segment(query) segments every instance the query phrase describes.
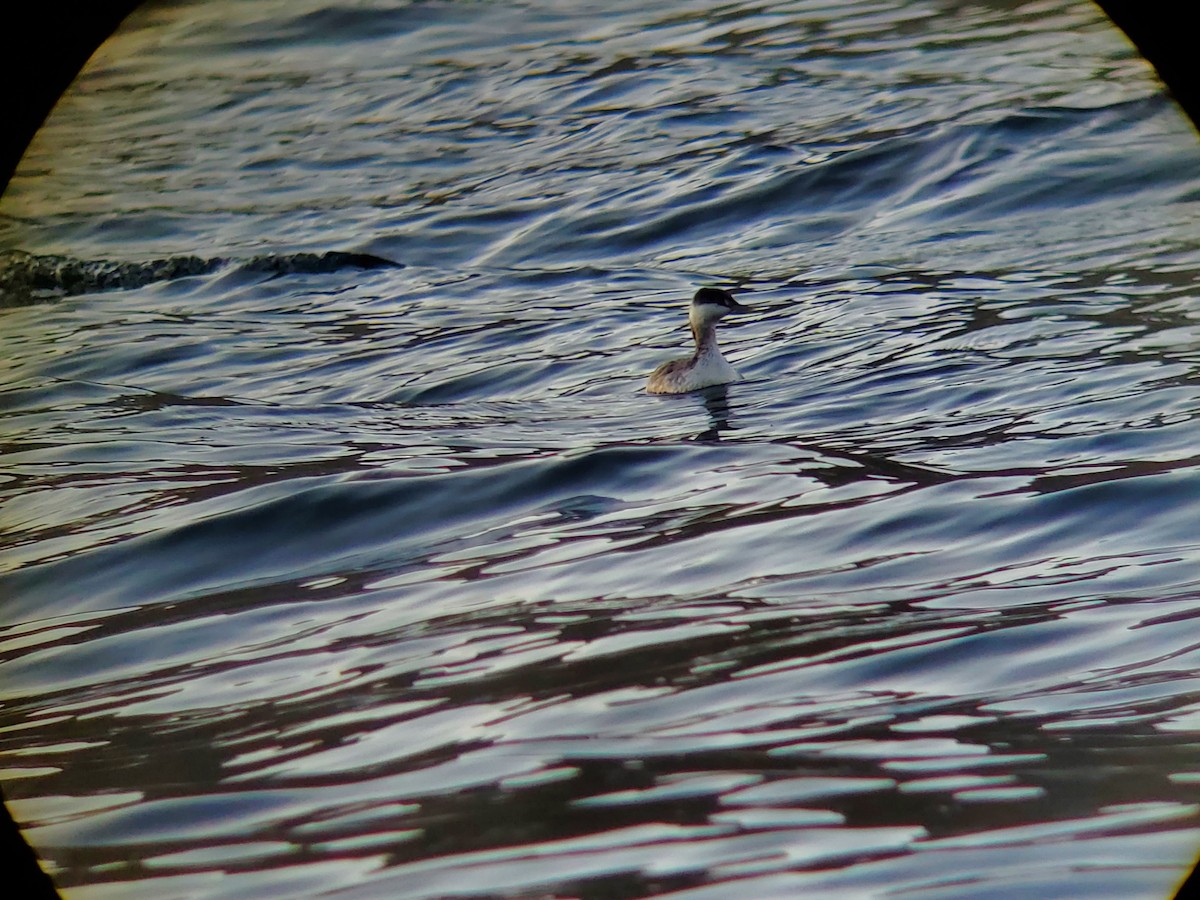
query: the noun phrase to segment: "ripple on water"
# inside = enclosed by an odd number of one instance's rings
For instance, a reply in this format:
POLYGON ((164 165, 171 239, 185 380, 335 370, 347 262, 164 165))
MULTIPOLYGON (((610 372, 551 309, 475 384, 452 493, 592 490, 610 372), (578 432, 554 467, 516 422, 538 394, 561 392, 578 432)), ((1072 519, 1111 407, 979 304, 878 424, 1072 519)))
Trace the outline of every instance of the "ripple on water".
POLYGON ((564 894, 782 897, 833 894, 1158 896, 1177 881, 1200 843, 1195 748, 1198 713, 1197 371, 1195 135, 1094 7, 1066 2, 946 10, 860 0, 831 12, 806 1, 763 8, 611 3, 604 14, 546 6, 412 5, 387 11, 257 1, 138 11, 59 105, 5 196, 0 224, 5 451, 0 773, 12 811, 60 884, 79 897, 564 894), (747 380, 688 397, 646 397, 644 374, 688 344, 683 305, 699 283, 731 287, 754 311, 722 326, 722 344, 747 380))

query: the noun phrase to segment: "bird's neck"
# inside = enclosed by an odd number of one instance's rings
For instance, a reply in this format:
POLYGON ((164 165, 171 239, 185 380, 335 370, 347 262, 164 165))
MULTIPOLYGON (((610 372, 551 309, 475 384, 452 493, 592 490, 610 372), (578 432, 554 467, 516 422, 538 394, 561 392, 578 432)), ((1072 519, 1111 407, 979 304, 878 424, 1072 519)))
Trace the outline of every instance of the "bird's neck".
POLYGON ((696 345, 695 357, 699 358, 704 355, 712 353, 719 355, 716 336, 716 323, 712 321, 702 323, 694 320, 690 322, 692 334, 696 345))

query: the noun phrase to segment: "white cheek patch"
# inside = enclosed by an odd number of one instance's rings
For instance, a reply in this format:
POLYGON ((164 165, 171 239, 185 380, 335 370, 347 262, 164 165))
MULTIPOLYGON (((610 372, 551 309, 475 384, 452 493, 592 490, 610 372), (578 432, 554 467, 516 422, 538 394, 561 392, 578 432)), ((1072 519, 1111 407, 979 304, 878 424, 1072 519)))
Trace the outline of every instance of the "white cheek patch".
POLYGON ((718 304, 693 304, 690 317, 696 322, 701 325, 717 320, 724 316, 729 310, 725 307, 718 304))

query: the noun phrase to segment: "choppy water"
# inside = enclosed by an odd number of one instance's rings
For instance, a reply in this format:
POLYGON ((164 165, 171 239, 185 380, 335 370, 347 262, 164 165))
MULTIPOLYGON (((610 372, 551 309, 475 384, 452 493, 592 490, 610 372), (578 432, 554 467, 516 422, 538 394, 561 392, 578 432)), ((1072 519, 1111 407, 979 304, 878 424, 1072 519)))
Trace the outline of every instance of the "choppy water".
POLYGON ((4 572, 0 577, 0 771, 13 814, 70 897, 519 896, 557 897, 1168 896, 1200 846, 1200 143, 1130 46, 1088 2, 612 3, 338 5, 247 1, 150 4, 99 52, 43 130, 0 206, 4 572), (686 344, 682 304, 699 284, 731 286, 755 310, 722 335, 746 382, 682 398, 644 395, 644 374, 686 344))

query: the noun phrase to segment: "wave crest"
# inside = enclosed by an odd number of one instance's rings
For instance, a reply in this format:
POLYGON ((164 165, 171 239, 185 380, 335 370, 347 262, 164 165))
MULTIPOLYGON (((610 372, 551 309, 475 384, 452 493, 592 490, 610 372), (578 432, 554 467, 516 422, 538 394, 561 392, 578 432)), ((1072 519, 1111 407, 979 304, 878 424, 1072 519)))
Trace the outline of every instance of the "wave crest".
POLYGON ((144 261, 83 260, 57 255, 36 255, 21 251, 0 252, 0 306, 22 304, 50 298, 109 290, 132 289, 156 282, 209 274, 223 268, 273 275, 324 273, 350 269, 402 268, 402 264, 372 254, 340 251, 316 253, 270 254, 241 259, 220 257, 176 256, 144 261))

